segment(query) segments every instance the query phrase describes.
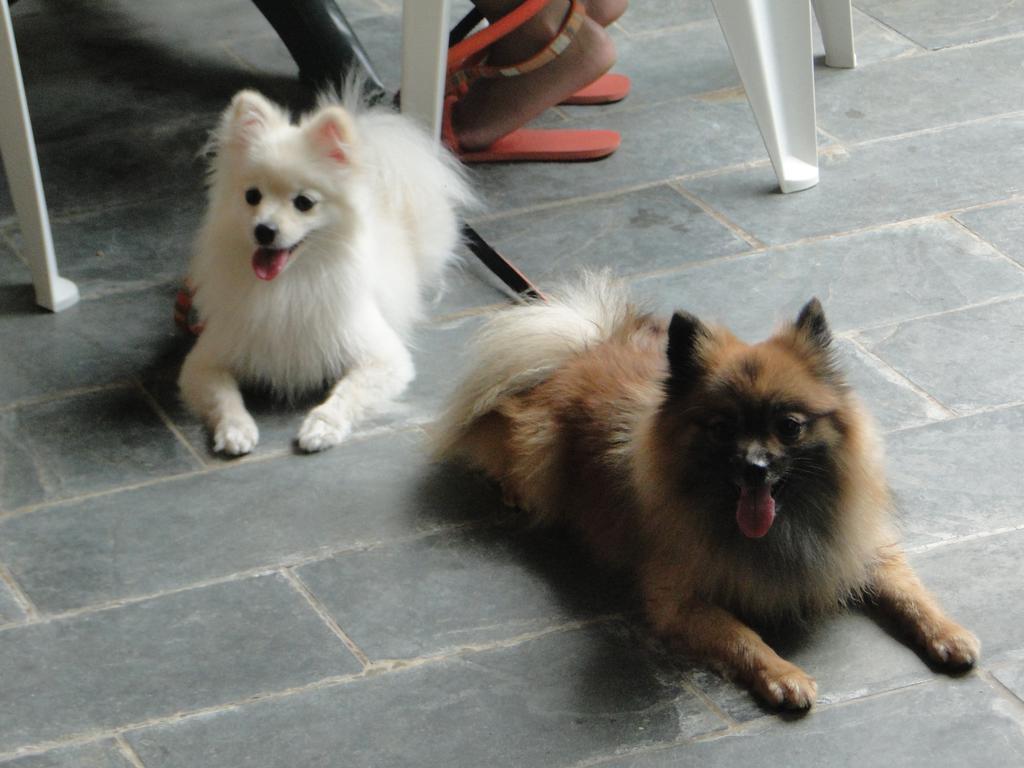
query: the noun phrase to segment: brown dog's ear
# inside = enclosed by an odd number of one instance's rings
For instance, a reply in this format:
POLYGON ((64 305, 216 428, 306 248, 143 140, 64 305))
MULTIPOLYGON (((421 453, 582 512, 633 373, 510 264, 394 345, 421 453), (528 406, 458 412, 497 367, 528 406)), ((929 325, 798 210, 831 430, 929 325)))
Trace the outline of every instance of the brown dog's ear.
POLYGON ((355 138, 355 126, 350 114, 339 106, 329 106, 324 108, 309 121, 306 130, 309 139, 322 155, 342 164, 347 164, 350 160, 350 154, 355 138))
POLYGON ((846 387, 832 342, 833 337, 825 317, 824 311, 818 298, 812 298, 801 310, 793 326, 793 340, 799 350, 804 354, 816 376, 823 381, 838 387, 846 387))
POLYGON ((670 372, 669 386, 673 391, 691 386, 698 378, 703 368, 700 352, 700 346, 709 334, 707 327, 694 315, 684 312, 675 312, 669 325, 667 354, 670 372))
POLYGON ((801 310, 795 323, 795 330, 815 346, 822 350, 827 350, 831 347, 832 336, 820 301, 816 297, 809 300, 801 310))

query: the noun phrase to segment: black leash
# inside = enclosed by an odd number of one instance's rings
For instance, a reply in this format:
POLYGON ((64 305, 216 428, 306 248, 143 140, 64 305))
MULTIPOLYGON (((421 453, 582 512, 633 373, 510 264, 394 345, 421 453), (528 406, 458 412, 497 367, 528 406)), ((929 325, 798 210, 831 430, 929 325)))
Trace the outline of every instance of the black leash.
MULTIPOLYGON (((544 300, 544 296, 526 276, 492 246, 470 225, 464 224, 463 234, 469 249, 487 268, 511 290, 522 298, 537 300, 544 300)), ((448 45, 452 46, 464 39, 485 17, 474 7, 457 23, 450 33, 448 45)))

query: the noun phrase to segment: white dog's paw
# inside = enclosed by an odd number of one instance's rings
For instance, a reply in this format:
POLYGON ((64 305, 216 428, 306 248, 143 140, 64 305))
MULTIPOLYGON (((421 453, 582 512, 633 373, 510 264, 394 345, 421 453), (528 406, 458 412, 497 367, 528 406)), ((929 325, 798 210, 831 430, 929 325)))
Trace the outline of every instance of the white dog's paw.
POLYGON ((215 452, 221 452, 233 456, 238 456, 250 453, 258 443, 259 433, 257 426, 253 420, 248 414, 238 416, 226 417, 216 425, 213 438, 213 448, 215 452))
POLYGON ((315 452, 324 450, 339 444, 352 432, 351 422, 340 421, 333 415, 318 408, 311 411, 305 419, 299 430, 297 438, 299 447, 305 452, 315 452))

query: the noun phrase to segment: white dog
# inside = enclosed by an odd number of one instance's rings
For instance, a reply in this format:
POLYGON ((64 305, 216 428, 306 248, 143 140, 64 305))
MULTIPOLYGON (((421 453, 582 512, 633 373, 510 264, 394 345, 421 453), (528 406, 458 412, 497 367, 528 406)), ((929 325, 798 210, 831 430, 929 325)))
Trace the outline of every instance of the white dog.
POLYGON ((455 161, 406 118, 384 109, 363 109, 351 85, 342 104, 326 103, 294 125, 283 110, 251 90, 236 94, 212 139, 208 208, 188 274, 195 288, 194 305, 205 328, 183 364, 179 384, 184 400, 212 430, 214 450, 237 456, 252 451, 258 440, 258 427, 244 405, 237 381, 261 383, 285 397, 333 384, 327 399, 307 415, 298 432, 298 444, 305 451, 318 451, 342 442, 365 411, 402 393, 414 377, 414 365, 404 340, 422 312, 424 290, 437 285, 458 241, 457 208, 472 203, 472 194, 455 161))

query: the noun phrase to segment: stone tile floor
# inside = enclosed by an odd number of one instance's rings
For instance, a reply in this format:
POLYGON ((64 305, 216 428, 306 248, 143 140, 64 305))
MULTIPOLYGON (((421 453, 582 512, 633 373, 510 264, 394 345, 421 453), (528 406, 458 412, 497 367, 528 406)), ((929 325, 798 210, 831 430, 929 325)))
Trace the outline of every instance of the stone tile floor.
MULTIPOLYGON (((619 106, 553 110, 545 123, 615 127, 624 133, 621 152, 603 163, 484 167, 473 173, 490 207, 474 223, 544 286, 585 266, 611 265, 657 308, 687 307, 757 337, 815 293, 826 302, 848 370, 887 432, 890 470, 913 563, 953 613, 979 633, 985 648, 982 666, 960 679, 937 674, 895 638, 856 612, 827 621, 780 646, 819 679, 821 699, 810 716, 794 719, 766 711, 734 685, 669 653, 649 637, 622 585, 592 569, 557 537, 521 532, 485 482, 425 460, 420 437, 463 363, 458 353, 475 324, 505 298, 471 265, 458 275, 418 338, 419 380, 400 405, 366 425, 347 445, 323 455, 297 456, 290 443, 301 413, 258 401, 263 443, 248 459, 223 462, 177 402, 173 379, 187 345, 170 324, 171 301, 202 206, 200 145, 233 91, 250 85, 297 106, 307 99, 286 51, 246 0, 95 0, 20 0, 13 12, 61 264, 82 290, 82 304, 56 317, 34 309, 8 193, 0 198, 0 764, 27 767, 363 766, 1024 765, 1024 519, 1024 393, 1024 5, 1002 1, 855 0, 860 67, 852 71, 817 70, 822 177, 818 188, 791 196, 777 194, 760 140, 707 1, 639 0, 613 31, 635 92, 619 106)), ((343 5, 390 84, 398 75, 400 0, 344 0, 343 5)))

